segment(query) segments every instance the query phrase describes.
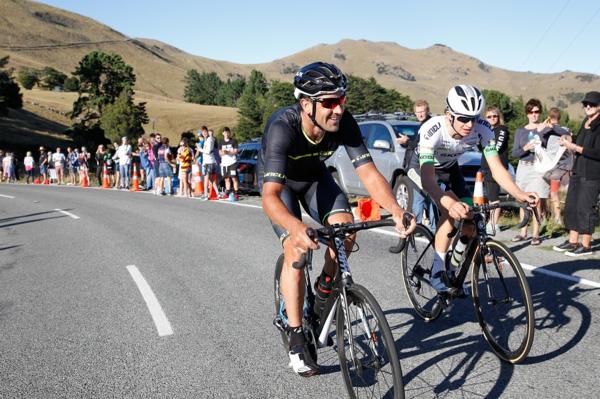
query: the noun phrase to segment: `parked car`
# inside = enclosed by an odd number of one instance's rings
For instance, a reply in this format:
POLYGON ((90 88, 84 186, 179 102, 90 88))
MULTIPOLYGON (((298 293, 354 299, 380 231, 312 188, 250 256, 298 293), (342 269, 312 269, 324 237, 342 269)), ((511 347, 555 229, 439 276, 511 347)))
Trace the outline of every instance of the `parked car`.
POLYGON ((258 156, 261 146, 261 138, 257 138, 246 142, 239 144, 238 162, 239 184, 240 190, 249 193, 259 193, 256 171, 256 165, 258 156))
MULTIPOLYGON (((406 209, 412 204, 412 190, 409 185, 409 179, 402 167, 405 155, 406 149, 396 142, 396 138, 401 134, 413 137, 417 134, 420 125, 418 122, 405 119, 402 115, 392 114, 388 115, 367 115, 364 119, 357 116, 358 124, 364 141, 376 166, 391 186, 400 206, 406 209)), ((325 162, 337 183, 347 194, 356 195, 368 195, 364 186, 356 174, 343 145, 325 162)))

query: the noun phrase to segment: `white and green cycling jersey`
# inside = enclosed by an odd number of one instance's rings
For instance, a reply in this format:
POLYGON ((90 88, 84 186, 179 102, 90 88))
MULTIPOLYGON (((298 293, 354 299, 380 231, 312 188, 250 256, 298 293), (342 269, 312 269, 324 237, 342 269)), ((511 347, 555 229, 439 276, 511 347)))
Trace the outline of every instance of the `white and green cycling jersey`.
POLYGON ((453 138, 446 128, 445 116, 431 117, 427 122, 423 124, 419 130, 420 141, 417 150, 419 162, 420 166, 427 164, 433 165, 438 169, 444 169, 455 164, 460 156, 464 153, 472 150, 476 147, 483 151, 484 156, 487 158, 494 155, 498 155, 496 147, 495 136, 490 124, 485 120, 481 118, 477 118, 469 135, 460 139, 453 138))

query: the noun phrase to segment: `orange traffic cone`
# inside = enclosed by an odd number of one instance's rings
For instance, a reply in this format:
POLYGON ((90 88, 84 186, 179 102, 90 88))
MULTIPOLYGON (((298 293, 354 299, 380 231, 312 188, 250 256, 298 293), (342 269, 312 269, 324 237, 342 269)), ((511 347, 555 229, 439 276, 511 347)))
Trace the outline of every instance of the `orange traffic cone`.
POLYGON ((369 198, 361 198, 358 201, 357 209, 358 207, 358 218, 363 221, 371 221, 380 220, 381 216, 380 215, 380 208, 378 204, 373 200, 369 198))
POLYGON ((38 177, 34 180, 34 184, 39 184, 37 185, 41 184, 41 181, 39 177, 38 177))
POLYGON ((209 180, 210 191, 209 200, 218 200, 218 195, 214 188, 213 182, 217 180, 217 174, 215 173, 213 173, 211 177, 213 178, 209 180))
POLYGON ((132 180, 132 184, 131 191, 140 191, 139 184, 139 180, 137 170, 137 166, 134 162, 133 167, 132 180))
POLYGON ((483 205, 485 202, 484 194, 483 189, 483 173, 479 170, 476 175, 476 179, 474 188, 473 197, 473 204, 478 205, 483 205))
POLYGON ((107 189, 111 188, 110 187, 110 182, 106 164, 103 167, 102 187, 102 188, 107 189))
POLYGON ((50 183, 49 179, 48 178, 47 176, 43 182, 44 185, 49 185, 50 183))
POLYGON ((81 187, 85 187, 83 188, 89 187, 89 181, 86 173, 81 173, 81 178, 80 176, 81 183, 81 187))
POLYGON ((204 195, 204 185, 203 187, 202 177, 200 173, 200 169, 199 165, 192 165, 192 172, 193 176, 192 179, 194 187, 194 196, 197 197, 204 195))

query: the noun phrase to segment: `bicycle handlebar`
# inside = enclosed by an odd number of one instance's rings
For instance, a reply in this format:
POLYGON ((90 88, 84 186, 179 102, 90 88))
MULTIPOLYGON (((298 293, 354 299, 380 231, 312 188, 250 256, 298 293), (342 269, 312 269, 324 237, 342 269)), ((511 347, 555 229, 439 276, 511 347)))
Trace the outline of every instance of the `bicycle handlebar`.
MULTIPOLYGON (((367 221, 352 223, 336 224, 315 229, 310 227, 306 229, 306 234, 313 240, 318 240, 322 242, 335 237, 344 238, 347 234, 351 234, 361 230, 365 230, 380 227, 396 225, 395 221, 391 219, 391 215, 385 215, 381 220, 371 221, 367 221)), ((306 254, 302 254, 299 262, 293 262, 292 267, 296 269, 302 269, 306 263, 306 254)), ((403 223, 406 228, 408 228, 414 216, 406 211, 403 217, 403 223)))

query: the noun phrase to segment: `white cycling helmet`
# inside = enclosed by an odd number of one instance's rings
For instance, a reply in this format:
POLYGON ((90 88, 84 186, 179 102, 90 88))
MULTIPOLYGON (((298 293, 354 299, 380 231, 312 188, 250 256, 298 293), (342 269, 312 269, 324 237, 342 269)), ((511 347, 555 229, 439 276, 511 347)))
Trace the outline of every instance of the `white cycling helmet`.
POLYGON ((448 110, 453 114, 458 116, 475 117, 480 115, 483 111, 485 107, 485 100, 480 90, 474 86, 466 85, 459 85, 451 88, 446 99, 448 110))

